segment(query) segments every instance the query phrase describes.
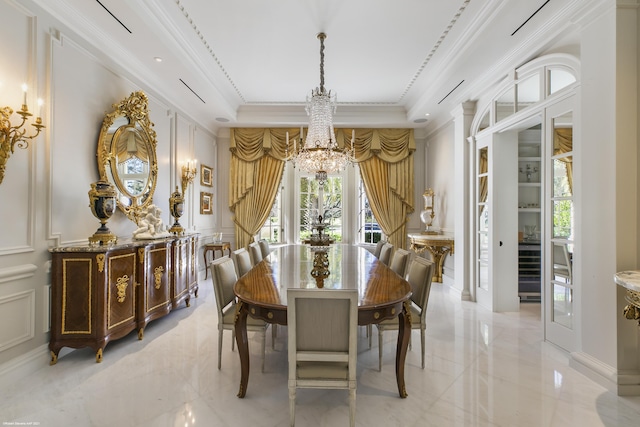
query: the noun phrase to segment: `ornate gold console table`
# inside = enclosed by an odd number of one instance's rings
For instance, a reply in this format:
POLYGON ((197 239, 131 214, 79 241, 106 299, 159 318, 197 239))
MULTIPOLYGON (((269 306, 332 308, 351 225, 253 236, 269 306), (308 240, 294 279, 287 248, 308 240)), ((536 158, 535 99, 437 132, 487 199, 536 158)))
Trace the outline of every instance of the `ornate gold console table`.
POLYGON ((429 251, 436 266, 433 278, 433 282, 442 282, 442 274, 444 261, 446 254, 454 254, 454 239, 451 235, 441 234, 423 234, 418 233, 414 234, 408 234, 411 244, 410 248, 418 254, 420 254, 427 250, 429 251))
POLYGON ((631 271, 625 271, 619 272, 614 275, 614 280, 616 284, 626 289, 627 294, 625 298, 628 303, 623 312, 625 318, 638 321, 640 327, 640 271, 633 270, 631 271))

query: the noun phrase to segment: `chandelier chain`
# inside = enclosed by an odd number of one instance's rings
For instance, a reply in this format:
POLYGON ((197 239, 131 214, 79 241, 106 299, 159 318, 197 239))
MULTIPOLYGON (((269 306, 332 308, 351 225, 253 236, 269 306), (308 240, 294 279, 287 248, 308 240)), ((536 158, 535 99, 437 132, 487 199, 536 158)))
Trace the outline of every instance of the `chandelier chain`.
POLYGON ((322 32, 317 36, 320 41, 320 93, 324 94, 325 90, 324 85, 324 39, 326 38, 326 34, 322 32))

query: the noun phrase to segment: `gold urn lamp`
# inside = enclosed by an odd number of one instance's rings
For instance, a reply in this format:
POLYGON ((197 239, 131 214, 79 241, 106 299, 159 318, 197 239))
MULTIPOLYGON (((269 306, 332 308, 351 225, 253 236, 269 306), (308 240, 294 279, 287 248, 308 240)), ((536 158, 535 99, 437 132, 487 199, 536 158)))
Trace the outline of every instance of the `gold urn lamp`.
POLYGON ((176 185, 176 189, 171 195, 169 201, 170 211, 175 221, 171 228, 169 230, 170 233, 179 235, 184 233, 184 229, 179 223, 179 218, 182 216, 184 207, 184 198, 176 185))
POLYGON ((425 204, 424 207, 420 214, 420 218, 421 222, 425 224, 425 231, 421 232, 428 235, 437 234, 439 233, 430 227, 432 227, 433 220, 435 216, 434 209, 434 201, 435 195, 434 191, 430 187, 424 192, 423 196, 425 204))
POLYGON ((89 206, 93 214, 102 224, 95 233, 88 239, 91 244, 98 244, 100 245, 117 242, 117 237, 107 228, 106 223, 115 211, 116 205, 116 191, 113 185, 106 181, 101 180, 91 184, 91 189, 88 193, 90 203, 89 206))

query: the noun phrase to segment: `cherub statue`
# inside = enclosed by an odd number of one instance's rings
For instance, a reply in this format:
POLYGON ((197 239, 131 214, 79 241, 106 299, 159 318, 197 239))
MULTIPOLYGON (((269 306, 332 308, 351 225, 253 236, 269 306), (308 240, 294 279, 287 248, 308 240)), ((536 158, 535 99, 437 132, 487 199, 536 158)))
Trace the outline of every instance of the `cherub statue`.
POLYGON ((143 215, 138 224, 138 228, 133 233, 133 237, 136 239, 156 239, 169 236, 169 233, 164 228, 161 216, 162 212, 160 208, 153 204, 151 204, 143 211, 143 215))

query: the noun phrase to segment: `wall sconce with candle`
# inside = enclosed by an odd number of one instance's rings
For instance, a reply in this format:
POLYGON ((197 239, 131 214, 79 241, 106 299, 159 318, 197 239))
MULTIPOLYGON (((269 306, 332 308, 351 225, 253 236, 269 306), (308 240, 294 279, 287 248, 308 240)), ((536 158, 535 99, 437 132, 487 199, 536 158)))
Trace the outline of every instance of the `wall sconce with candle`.
POLYGON ((182 167, 182 174, 181 178, 182 192, 184 196, 188 185, 192 183, 196 175, 197 171, 197 160, 188 160, 182 167))
MULTIPOLYGON (((35 129, 34 135, 26 136, 27 128, 23 128, 27 121, 33 114, 28 111, 27 100, 27 87, 25 83, 22 87, 24 95, 23 102, 21 110, 15 112, 23 118, 17 126, 11 126, 10 118, 14 111, 8 106, 0 108, 0 185, 3 181, 7 162, 9 158, 14 152, 16 146, 23 149, 28 149, 29 141, 37 137, 44 127, 39 111, 34 123, 30 123, 35 129)), ((39 109, 42 105, 42 100, 38 99, 39 109)))

